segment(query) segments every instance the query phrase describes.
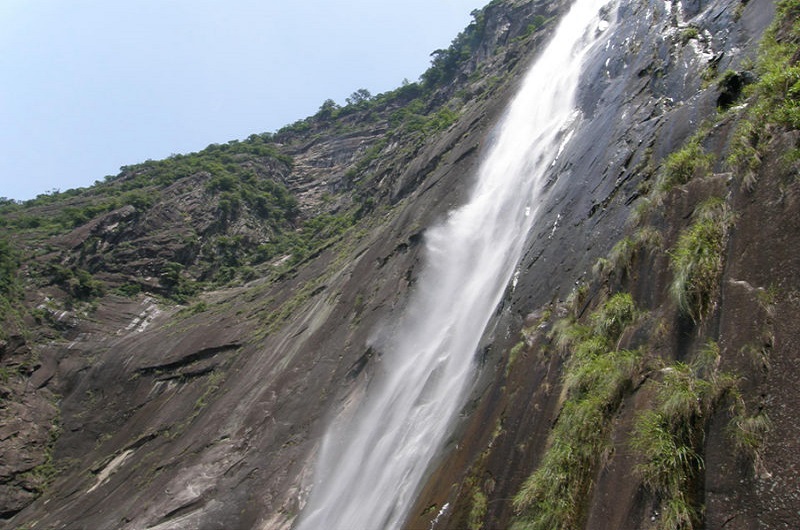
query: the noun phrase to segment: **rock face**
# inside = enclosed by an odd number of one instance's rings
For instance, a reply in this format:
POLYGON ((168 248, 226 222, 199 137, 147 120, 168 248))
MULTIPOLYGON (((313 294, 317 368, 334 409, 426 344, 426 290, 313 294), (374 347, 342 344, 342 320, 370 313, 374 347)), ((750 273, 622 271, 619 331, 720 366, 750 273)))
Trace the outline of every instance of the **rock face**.
MULTIPOLYGON (((312 487, 314 458, 329 417, 367 387, 382 355, 371 346, 374 332, 400 315, 420 273, 424 231, 462 201, 507 100, 568 2, 508 0, 491 2, 447 51, 440 51, 421 83, 347 107, 330 108, 279 132, 210 148, 192 157, 128 167, 110 183, 4 212, 5 226, 17 230, 24 292, 5 318, 12 323, 0 348, 0 525, 9 528, 176 529, 291 528, 312 487), (75 222, 46 235, 29 220, 64 215, 75 222)), ((799 146, 796 127, 784 121, 741 133, 756 102, 741 85, 758 84, 757 45, 776 12, 772 0, 685 2, 619 1, 610 45, 593 61, 580 88, 581 127, 554 165, 542 215, 528 241, 514 289, 509 289, 475 359, 478 378, 469 402, 408 517, 407 528, 548 528, 546 501, 574 496, 557 524, 564 528, 666 528, 675 512, 682 527, 795 528, 798 521, 797 371, 799 238, 797 164, 781 157, 799 146), (565 471, 573 490, 535 474, 553 464, 569 415, 595 387, 574 375, 595 359, 632 359, 624 377, 598 411, 597 440, 580 465, 565 471), (697 395, 696 406, 675 425, 689 426, 691 465, 672 470, 677 490, 655 480, 641 419, 664 413, 661 398, 680 373, 695 387, 719 386, 719 393, 697 395), (681 290, 677 257, 706 218, 720 221, 718 264, 704 290, 681 290), (617 324, 598 324, 624 294, 635 308, 617 324), (611 338, 601 355, 583 355, 581 347, 600 329, 611 338), (757 150, 758 165, 729 160, 743 144, 757 150), (669 512, 677 498, 686 509, 669 512)), ((678 431, 662 427, 664 436, 679 443, 678 431)), ((784 26, 777 36, 797 45, 784 26)))

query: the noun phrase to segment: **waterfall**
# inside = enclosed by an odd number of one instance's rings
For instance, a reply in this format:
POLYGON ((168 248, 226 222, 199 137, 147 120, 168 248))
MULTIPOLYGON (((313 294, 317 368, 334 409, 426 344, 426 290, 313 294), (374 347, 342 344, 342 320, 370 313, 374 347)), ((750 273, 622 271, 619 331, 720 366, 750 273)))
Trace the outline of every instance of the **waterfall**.
POLYGON ((426 265, 400 324, 382 349, 383 373, 373 381, 354 414, 335 422, 323 440, 313 490, 296 529, 300 530, 369 530, 401 527, 425 473, 442 444, 473 380, 475 353, 483 332, 512 278, 527 235, 534 222, 549 168, 561 153, 579 119, 575 101, 578 82, 586 57, 610 22, 599 12, 610 0, 576 0, 568 13, 562 18, 549 43, 525 77, 497 131, 497 138, 479 169, 476 184, 466 204, 450 213, 443 223, 425 232, 426 265))

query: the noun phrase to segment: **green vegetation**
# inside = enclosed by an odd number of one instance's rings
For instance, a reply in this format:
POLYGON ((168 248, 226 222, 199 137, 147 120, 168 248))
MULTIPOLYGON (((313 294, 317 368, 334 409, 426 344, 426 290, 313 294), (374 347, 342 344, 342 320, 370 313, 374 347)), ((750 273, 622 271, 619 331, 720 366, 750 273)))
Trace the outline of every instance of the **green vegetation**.
POLYGON ((292 297, 285 301, 274 311, 263 315, 261 320, 262 326, 261 334, 266 335, 272 333, 282 324, 286 321, 321 288, 324 288, 323 282, 326 278, 320 277, 304 284, 301 288, 296 291, 292 297))
POLYGON ((631 236, 625 237, 614 245, 607 258, 599 258, 593 268, 593 275, 598 276, 607 276, 614 274, 621 278, 628 274, 636 256, 643 251, 650 252, 660 249, 663 244, 663 239, 661 235, 655 228, 647 226, 639 229, 631 236))
POLYGON ((422 74, 423 87, 429 88, 434 85, 448 82, 452 80, 460 65, 469 60, 483 39, 486 28, 485 14, 483 10, 473 10, 471 14, 473 18, 472 22, 455 38, 447 49, 438 49, 431 53, 432 58, 431 67, 422 74))
POLYGON ((701 143, 708 131, 702 126, 695 135, 687 141, 683 148, 670 154, 665 160, 655 188, 660 192, 665 192, 686 183, 698 174, 709 171, 714 156, 706 153, 701 143))
POLYGON ((199 413, 203 409, 208 405, 208 399, 219 390, 224 380, 224 373, 214 369, 207 378, 205 382, 205 389, 202 395, 195 402, 193 411, 188 421, 189 424, 199 413))
MULTIPOLYGON (((19 258, 17 252, 6 239, 0 239, 0 323, 4 322, 12 307, 21 294, 21 290, 17 274, 19 266, 19 258)), ((4 338, 4 331, 0 330, 0 339, 4 338)))
POLYGON ((358 184, 367 169, 379 156, 388 143, 388 138, 383 138, 375 143, 367 149, 354 165, 349 168, 345 175, 349 182, 358 184))
POLYGON ((765 117, 774 123, 795 129, 800 128, 800 65, 797 59, 798 44, 800 44, 800 24, 796 23, 800 16, 800 0, 782 0, 777 7, 776 23, 768 32, 762 46, 762 55, 759 62, 760 79, 756 87, 756 91, 759 97, 758 107, 755 111, 756 115, 764 113, 765 117))
MULTIPOLYGON (((471 14, 473 18, 472 22, 453 40, 447 49, 438 49, 431 53, 432 60, 431 65, 421 76, 421 86, 428 94, 435 88, 451 82, 468 61, 474 60, 475 52, 483 44, 486 37, 487 25, 485 10, 474 10, 471 14)), ((514 41, 525 40, 550 22, 552 20, 540 15, 535 15, 531 20, 522 34, 514 39, 514 41)))
POLYGON ((684 29, 683 29, 680 35, 680 39, 682 44, 687 44, 690 40, 697 39, 700 34, 699 29, 693 26, 690 26, 684 29))
POLYGON ((201 284, 193 280, 184 272, 185 268, 181 263, 169 261, 163 264, 159 276, 159 283, 165 290, 165 294, 174 300, 180 303, 185 303, 200 290, 201 284))
POLYGON ((251 262, 255 264, 262 263, 277 258, 286 258, 283 264, 284 268, 290 268, 317 254, 322 250, 341 237, 357 220, 353 213, 343 213, 341 214, 322 214, 308 220, 297 230, 277 235, 272 241, 261 245, 257 248, 251 262))
POLYGON ((26 489, 40 494, 48 488, 58 473, 59 471, 55 463, 53 454, 56 443, 62 431, 60 416, 55 418, 50 428, 49 437, 45 447, 42 462, 23 474, 22 476, 26 489))
MULTIPOLYGON (((73 232, 78 245, 68 251, 56 244, 40 253, 47 258, 26 271, 26 277, 38 285, 58 285, 68 293, 71 301, 89 301, 112 289, 115 294, 132 297, 150 288, 177 302, 186 303, 201 290, 267 275, 279 277, 346 237, 348 230, 380 205, 372 180, 390 142, 411 155, 431 136, 448 129, 458 120, 468 91, 454 82, 461 72, 472 72, 476 49, 486 47, 487 21, 484 10, 474 10, 471 24, 453 40, 448 49, 433 51, 431 66, 417 83, 405 81, 398 89, 374 96, 364 88, 353 91, 343 107, 329 99, 322 103, 316 115, 290 124, 275 133, 253 134, 246 139, 211 145, 195 153, 173 155, 163 160, 153 160, 122 167, 118 175, 108 176, 91 187, 63 191, 55 190, 23 203, 0 198, 0 226, 22 232, 27 241, 38 242, 85 226, 81 232, 73 232), (297 145, 329 132, 331 124, 336 132, 353 132, 379 120, 388 120, 388 134, 373 143, 346 174, 347 198, 333 192, 309 220, 302 215, 297 201, 281 182, 292 172, 293 160, 281 144, 297 145), (164 239, 166 253, 132 243, 142 235, 130 233, 144 219, 163 218, 166 201, 181 216, 185 224, 164 239), (89 230, 86 224, 123 208, 118 217, 91 227, 91 237, 82 239, 89 230), (122 278, 127 262, 141 265, 141 278, 122 278), (92 274, 110 270, 106 285, 92 274), (200 217, 214 220, 211 227, 196 221, 200 217), (201 203, 203 211, 196 215, 196 205, 201 203), (154 276, 159 283, 154 287, 150 278, 154 276)), ((531 35, 550 21, 540 15, 531 18, 523 37, 531 35)), ((499 83, 506 75, 494 76, 499 83)), ((5 312, 6 298, 0 304, 5 312)), ((48 314, 38 315, 43 322, 48 314)))
POLYGON ((519 355, 525 350, 526 346, 525 341, 520 341, 511 348, 506 365, 505 372, 506 378, 510 373, 510 371, 515 363, 519 355))
POLYGON ((469 530, 481 530, 483 528, 483 521, 486 516, 488 505, 488 501, 486 495, 478 489, 476 489, 473 494, 470 511, 468 517, 468 526, 469 530))
POLYGON ((514 499, 514 508, 522 514, 512 527, 517 530, 563 530, 580 528, 584 517, 583 502, 590 489, 603 452, 609 447, 608 435, 610 420, 616 413, 638 367, 640 356, 638 352, 618 349, 617 344, 625 328, 638 317, 631 296, 625 292, 612 297, 589 317, 590 324, 586 326, 574 323, 559 327, 560 341, 572 351, 563 376, 564 390, 567 396, 551 435, 550 444, 538 469, 527 479, 514 499))
POLYGON ((472 465, 469 473, 463 481, 460 488, 462 496, 469 499, 468 510, 453 515, 457 520, 456 525, 471 530, 480 530, 486 528, 485 523, 488 512, 489 501, 485 489, 491 490, 494 486, 494 480, 488 471, 487 466, 489 458, 492 453, 492 449, 496 444, 497 440, 504 432, 502 416, 496 420, 494 428, 486 446, 472 465))
MULTIPOLYGON (((782 0, 778 3, 775 21, 764 37, 757 66, 758 80, 745 94, 751 96, 749 106, 738 125, 727 160, 728 165, 740 175, 746 188, 751 190, 755 184, 756 171, 761 166, 764 149, 774 135, 773 126, 792 129, 800 128, 800 63, 797 59, 800 42, 800 26, 796 22, 800 16, 800 0, 782 0)), ((786 154, 788 160, 797 160, 799 151, 795 149, 786 154)))
POLYGON ((246 178, 250 173, 242 162, 254 159, 273 160, 290 168, 293 163, 291 158, 279 152, 272 142, 272 135, 268 133, 258 135, 254 134, 243 141, 233 140, 224 144, 212 144, 198 152, 183 155, 179 154, 173 155, 166 159, 158 161, 149 160, 140 164, 122 167, 120 175, 106 180, 113 182, 118 180, 123 190, 138 189, 150 186, 167 186, 182 178, 205 172, 217 177, 223 177, 227 174, 235 177, 246 178))
POLYGON ((279 220, 296 216, 296 203, 282 185, 254 173, 249 167, 252 160, 271 161, 290 169, 292 163, 291 158, 280 153, 272 143, 272 134, 252 135, 245 141, 234 140, 225 144, 213 144, 201 151, 184 155, 175 155, 160 161, 149 160, 140 164, 122 167, 119 175, 106 177, 106 181, 88 189, 83 188, 41 195, 23 203, 6 202, 0 206, 0 218, 5 226, 20 229, 42 230, 53 233, 69 230, 103 214, 129 204, 141 212, 152 206, 158 197, 157 190, 165 188, 182 178, 205 173, 213 176, 206 190, 212 193, 230 192, 235 199, 248 204, 264 217, 279 220), (34 208, 61 202, 66 205, 55 215, 31 215, 24 213, 34 208))
POLYGON ((125 283, 114 290, 115 293, 123 296, 130 297, 134 297, 140 293, 142 289, 140 284, 135 283, 125 283))
MULTIPOLYGON (((333 120, 359 112, 363 122, 378 119, 377 112, 392 109, 388 124, 398 133, 418 133, 431 134, 446 129, 458 118, 458 108, 462 103, 452 100, 445 104, 435 99, 442 89, 449 90, 455 78, 474 58, 475 51, 485 43, 487 24, 484 10, 474 10, 471 14, 474 20, 451 43, 447 49, 437 49, 431 53, 431 66, 422 74, 419 82, 405 82, 395 90, 373 96, 368 90, 361 88, 346 98, 346 106, 341 106, 331 99, 325 101, 314 116, 287 126, 277 131, 276 138, 282 141, 294 135, 307 134, 315 129, 318 123, 329 123, 333 120)), ((524 34, 514 40, 523 40, 549 22, 545 17, 538 15, 533 17, 524 34)), ((463 90, 455 94, 462 99, 465 94, 463 90)))
MULTIPOLYGON (((4 237, 0 237, 0 340, 5 340, 15 330, 25 333, 22 316, 24 312, 22 304, 23 294, 23 287, 19 276, 20 258, 19 252, 9 240, 4 237)), ((7 371, 2 373, 7 375, 7 371)))
MULTIPOLYGON (((698 528, 703 526, 702 487, 703 453, 707 421, 725 405, 731 416, 727 431, 738 454, 752 463, 755 474, 764 474, 763 448, 772 424, 763 407, 748 414, 735 375, 720 371, 721 355, 719 346, 713 341, 704 346, 693 361, 670 363, 652 376, 654 392, 652 407, 637 414, 631 446, 641 459, 637 471, 658 505, 657 528, 698 528)), ((516 496, 513 504, 522 513, 513 528, 580 528, 583 524, 583 512, 598 465, 619 399, 640 361, 636 353, 613 348, 604 335, 619 333, 620 325, 609 315, 619 315, 623 326, 634 317, 621 309, 629 306, 621 301, 614 311, 608 302, 602 311, 593 313, 585 326, 566 319, 554 323, 552 337, 561 350, 570 352, 563 378, 565 402, 551 433, 550 445, 540 464, 516 496), (585 425, 602 425, 593 433, 585 425)), ((781 0, 776 23, 765 40, 758 70, 760 79, 754 86, 745 74, 729 71, 719 78, 721 118, 729 119, 734 111, 742 114, 727 163, 740 175, 746 188, 752 188, 768 142, 782 129, 796 129, 800 123, 800 23, 800 0, 781 0), (748 108, 733 107, 742 96, 750 97, 748 108)), ((712 312, 720 287, 727 237, 736 217, 724 199, 712 198, 697 205, 689 226, 680 233, 668 256, 674 277, 669 289, 681 312, 698 324, 712 312)), ((680 149, 666 158, 648 195, 637 209, 634 225, 639 225, 670 191, 710 172, 716 159, 703 147, 711 128, 705 123, 680 149)), ((595 266, 596 276, 626 275, 641 248, 659 249, 663 244, 660 232, 647 226, 635 235, 623 238, 595 266)), ((775 294, 759 290, 759 302, 772 319, 775 294)), ((689 27, 680 35, 684 43, 700 37, 698 29, 689 27)), ((767 357, 763 350, 774 339, 759 338, 760 358, 767 357)), ((792 164, 800 160, 800 149, 783 158, 792 164)))
POLYGON ((658 529, 689 529, 701 527, 699 501, 695 498, 696 482, 703 467, 702 450, 706 423, 722 398, 735 387, 736 379, 729 374, 719 373, 717 367, 721 351, 715 342, 709 342, 692 364, 677 363, 662 370, 663 379, 657 383, 654 407, 639 414, 636 419, 632 442, 632 447, 642 456, 642 462, 637 468, 645 486, 660 499, 661 511, 658 521, 658 529))
POLYGON ((346 101, 349 106, 357 106, 367 102, 372 98, 372 94, 366 89, 362 88, 352 93, 350 97, 346 98, 346 101))
POLYGON ((197 398, 190 413, 180 423, 174 424, 167 430, 163 432, 166 439, 175 439, 183 433, 209 404, 210 398, 216 394, 221 388, 225 380, 225 375, 223 370, 215 369, 203 375, 194 384, 198 389, 202 389, 202 393, 197 398))
POLYGON ((523 40, 539 30, 552 19, 547 18, 542 15, 537 15, 533 17, 532 22, 527 26, 527 27, 523 35, 517 37, 517 40, 523 40))
POLYGON ((209 194, 218 196, 218 210, 226 222, 231 221, 237 217, 242 204, 246 204, 255 214, 275 225, 281 226, 293 220, 298 215, 298 205, 296 200, 283 185, 267 178, 260 178, 252 171, 233 173, 219 167, 210 181, 206 185, 206 189, 209 194))
POLYGON ((592 325, 592 335, 609 340, 614 337, 619 337, 627 326, 636 318, 636 310, 631 295, 627 293, 618 293, 613 296, 602 306, 601 310, 594 312, 590 317, 590 321, 592 325))
POLYGON ((445 130, 456 121, 458 117, 458 113, 445 106, 429 116, 413 112, 416 106, 412 105, 396 113, 395 115, 401 114, 405 132, 422 132, 426 134, 431 134, 445 130))
POLYGON ((83 269, 75 267, 66 267, 56 264, 50 264, 45 272, 45 276, 50 278, 52 283, 63 288, 66 293, 74 300, 88 300, 95 297, 100 296, 105 293, 105 287, 103 283, 93 277, 91 273, 83 269))
MULTIPOLYGON (((8 229, 24 231, 26 238, 33 240, 70 230, 104 214, 127 205, 132 206, 113 226, 121 225, 118 232, 126 235, 126 224, 142 219, 140 215, 157 204, 199 191, 205 195, 199 203, 194 198, 185 206, 176 200, 171 206, 184 216, 186 233, 168 238, 175 242, 172 254, 154 259, 152 264, 163 294, 179 302, 185 302, 206 285, 223 285, 243 275, 249 263, 256 261, 257 248, 266 232, 279 241, 286 233, 291 240, 300 220, 298 200, 275 177, 290 171, 291 159, 279 153, 269 134, 251 136, 245 141, 233 141, 223 145, 214 144, 197 153, 174 155, 162 161, 151 161, 123 168, 120 174, 90 188, 57 192, 20 204, 7 201, 0 206, 0 220, 8 229), (227 235, 229 228, 247 212, 250 226, 257 222, 256 236, 227 235), (206 216, 216 221, 211 227, 193 222, 192 215, 206 216), (199 204, 204 211, 195 212, 192 204, 199 204), (203 229, 202 235, 192 232, 203 229)), ((63 255, 44 266, 31 269, 31 279, 61 286, 74 300, 88 300, 102 294, 106 287, 89 273, 104 262, 116 264, 135 259, 149 259, 155 250, 147 249, 147 254, 139 253, 127 238, 100 253, 101 236, 92 236, 82 242, 70 266, 64 266, 63 255)), ((145 284, 133 281, 117 287, 114 292, 127 296, 136 296, 145 284)))
MULTIPOLYGON (((273 133, 253 134, 245 140, 210 145, 201 151, 122 167, 118 175, 106 177, 91 187, 64 191, 55 190, 24 203, 0 199, 0 226, 23 232, 28 241, 38 241, 76 229, 111 212, 124 208, 119 217, 93 228, 93 235, 57 258, 58 247, 51 247, 52 263, 30 271, 46 278, 30 276, 36 283, 48 282, 61 286, 76 300, 91 300, 107 288, 90 274, 109 264, 108 270, 126 271, 125 263, 145 263, 143 277, 118 284, 113 272, 107 286, 122 296, 135 296, 152 285, 145 277, 158 278, 157 292, 183 304, 204 288, 222 286, 268 274, 282 275, 341 239, 354 224, 380 206, 373 184, 374 173, 387 169, 376 164, 390 143, 402 146, 401 156, 412 156, 427 138, 451 127, 459 118, 467 93, 452 97, 459 87, 453 81, 462 71, 470 71, 475 50, 485 45, 487 22, 483 11, 475 10, 472 23, 454 39, 448 49, 434 51, 431 66, 418 83, 405 81, 398 89, 377 96, 362 88, 353 92, 342 107, 328 98, 314 116, 297 121, 273 133), (350 133, 382 120, 388 121, 388 134, 373 143, 349 169, 343 184, 350 187, 345 197, 333 192, 321 201, 324 206, 305 220, 296 198, 281 183, 292 171, 293 161, 281 144, 297 145, 331 132, 350 133), (164 240, 170 253, 160 253, 146 245, 136 249, 130 229, 144 219, 163 218, 162 207, 177 196, 188 200, 173 203, 185 224, 164 240), (197 219, 214 219, 210 227, 197 219), (196 204, 204 209, 195 216, 196 204), (104 229, 115 231, 108 238, 104 229)), ((549 22, 539 15, 531 19, 526 36, 549 22)))
POLYGON ((700 205, 695 211, 692 225, 682 232, 675 247, 670 253, 670 265, 674 275, 670 290, 682 313, 690 317, 696 322, 700 322, 708 313, 712 307, 719 289, 719 278, 722 272, 725 246, 728 232, 733 223, 734 216, 723 199, 712 198, 700 205))
POLYGON ((750 461, 755 474, 761 474, 765 469, 763 462, 763 450, 767 436, 772 428, 772 423, 766 412, 762 410, 754 415, 747 415, 740 404, 738 413, 733 417, 729 425, 729 434, 738 453, 750 461))

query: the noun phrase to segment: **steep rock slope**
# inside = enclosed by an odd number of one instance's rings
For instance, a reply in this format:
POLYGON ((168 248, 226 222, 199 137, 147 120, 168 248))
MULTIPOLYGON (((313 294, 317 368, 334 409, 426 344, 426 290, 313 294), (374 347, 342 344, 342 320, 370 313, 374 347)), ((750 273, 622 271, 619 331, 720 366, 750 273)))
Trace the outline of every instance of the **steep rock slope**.
POLYGON ((616 41, 625 51, 598 60, 598 72, 587 76, 583 109, 587 120, 554 171, 549 213, 532 236, 516 289, 508 294, 506 314, 499 319, 482 380, 448 454, 423 491, 408 528, 792 528, 798 524, 797 431, 786 415, 798 400, 797 390, 783 379, 796 373, 798 356, 792 350, 799 329, 791 323, 798 280, 795 247, 797 215, 790 211, 797 185, 797 141, 792 76, 797 67, 796 3, 783 3, 773 31, 758 61, 756 43, 775 14, 771 2, 723 2, 696 4, 622 3, 616 41), (761 76, 754 89, 741 89, 761 76))
MULTIPOLYGON (((375 333, 400 314, 419 272, 423 231, 460 203, 506 101, 567 2, 492 1, 448 50, 439 50, 421 82, 343 107, 325 104, 315 116, 278 131, 164 161, 131 166, 108 182, 6 211, 6 226, 19 236, 3 259, 19 275, 5 290, 10 298, 2 348, 2 478, 0 514, 9 528, 290 528, 309 492, 313 459, 328 416, 365 389, 381 354, 370 346, 375 333), (63 219, 67 230, 47 223, 63 219)), ((771 0, 666 3, 621 1, 611 46, 596 59, 581 88, 582 127, 554 166, 546 204, 518 273, 475 359, 480 378, 460 422, 408 521, 408 528, 632 528, 661 527, 792 528, 797 522, 796 352, 797 258, 796 165, 782 155, 797 148, 796 119, 751 114, 759 94, 741 96, 741 86, 773 75, 755 67, 756 44, 775 13, 771 0), (708 275, 693 272, 694 243, 709 240, 718 248, 708 275), (670 468, 654 439, 684 451, 686 458, 670 468), (664 396, 688 395, 682 407, 664 396)), ((784 24, 777 39, 797 46, 797 36, 784 24)), ((782 19, 797 20, 793 6, 782 19)))
POLYGON ((488 132, 527 58, 546 37, 563 2, 494 2, 444 51, 419 83, 341 107, 325 104, 318 114, 276 132, 207 148, 202 152, 126 167, 119 175, 93 187, 40 198, 25 205, 5 205, 5 226, 18 234, 14 253, 21 265, 4 335, 4 418, 20 418, 5 424, 3 450, 15 456, 3 470, 2 512, 10 528, 289 528, 303 503, 310 483, 310 466, 327 415, 348 392, 364 384, 376 358, 368 343, 374 330, 402 308, 416 273, 421 232, 461 199, 488 132))

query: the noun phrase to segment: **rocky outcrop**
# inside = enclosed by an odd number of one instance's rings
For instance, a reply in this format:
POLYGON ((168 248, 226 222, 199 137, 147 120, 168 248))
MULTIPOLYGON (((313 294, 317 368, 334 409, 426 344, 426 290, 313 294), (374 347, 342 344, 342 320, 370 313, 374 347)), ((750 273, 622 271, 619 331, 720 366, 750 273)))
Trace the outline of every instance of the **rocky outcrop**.
POLYGON ((31 360, 31 353, 23 337, 14 334, 0 344, 0 360, 2 367, 0 374, 0 416, 3 420, 0 429, 0 496, 1 518, 9 518, 24 508, 40 495, 54 471, 52 445, 59 432, 59 414, 55 397, 49 389, 45 388, 47 381, 31 375, 39 371, 40 366, 31 360))

